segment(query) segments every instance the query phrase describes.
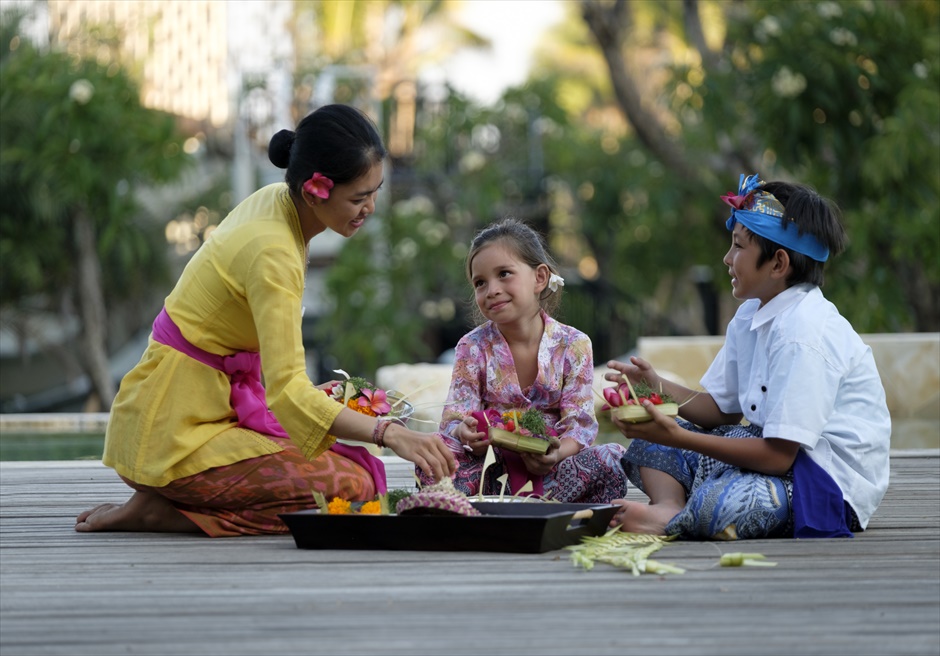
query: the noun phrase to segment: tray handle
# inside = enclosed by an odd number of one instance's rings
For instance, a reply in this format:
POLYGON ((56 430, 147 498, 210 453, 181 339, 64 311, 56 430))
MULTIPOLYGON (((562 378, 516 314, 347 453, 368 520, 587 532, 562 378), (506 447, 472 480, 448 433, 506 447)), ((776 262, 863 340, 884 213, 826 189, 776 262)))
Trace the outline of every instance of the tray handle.
POLYGON ((588 524, 589 524, 594 514, 594 510, 590 508, 575 511, 570 519, 567 528, 568 531, 579 529, 588 524))

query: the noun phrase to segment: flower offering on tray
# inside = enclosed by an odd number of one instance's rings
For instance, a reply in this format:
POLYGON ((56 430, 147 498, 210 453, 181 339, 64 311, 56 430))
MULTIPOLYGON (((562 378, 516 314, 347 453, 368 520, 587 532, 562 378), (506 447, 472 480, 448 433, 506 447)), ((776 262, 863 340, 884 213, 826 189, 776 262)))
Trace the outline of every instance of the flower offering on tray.
POLYGON ((503 413, 491 408, 484 411, 477 411, 470 414, 478 421, 478 430, 488 432, 488 437, 493 446, 521 453, 545 454, 551 446, 559 445, 556 431, 546 424, 544 416, 539 410, 532 408, 525 410, 514 410, 503 413))
POLYGON ((357 412, 371 416, 392 420, 405 424, 411 416, 414 410, 413 406, 404 400, 403 395, 393 390, 383 390, 361 377, 352 377, 344 371, 340 369, 334 371, 343 375, 346 380, 335 383, 330 391, 330 397, 357 412))
POLYGON ((465 495, 454 487, 451 478, 445 478, 436 484, 424 487, 418 491, 400 500, 396 505, 397 514, 438 515, 452 515, 475 516, 480 514, 465 495))
POLYGON ((678 405, 669 395, 654 391, 647 381, 641 379, 634 388, 626 378, 625 382, 615 387, 608 387, 603 390, 603 395, 606 402, 601 409, 611 411, 612 417, 631 423, 639 423, 651 421, 652 417, 640 403, 643 399, 647 399, 653 404, 657 406, 657 410, 667 416, 675 418, 678 414, 678 405))
POLYGON ((351 508, 337 502, 333 512, 309 510, 281 514, 299 549, 340 549, 470 551, 541 553, 576 544, 584 537, 604 535, 617 506, 605 504, 574 504, 531 501, 516 503, 482 502, 465 499, 454 507, 447 505, 443 490, 421 497, 419 491, 397 503, 398 514, 372 514, 351 508))

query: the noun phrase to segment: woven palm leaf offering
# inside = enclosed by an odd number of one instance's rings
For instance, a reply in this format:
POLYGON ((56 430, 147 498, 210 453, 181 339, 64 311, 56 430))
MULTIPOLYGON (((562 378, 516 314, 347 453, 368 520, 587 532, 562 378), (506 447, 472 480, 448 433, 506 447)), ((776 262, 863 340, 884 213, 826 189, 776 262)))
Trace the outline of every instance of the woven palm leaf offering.
POLYGON ((414 412, 413 406, 405 400, 404 395, 394 390, 382 390, 364 378, 351 376, 343 370, 339 369, 334 371, 345 376, 345 381, 338 382, 330 389, 330 396, 335 400, 345 405, 356 412, 383 419, 393 420, 404 425, 414 412))
POLYGON ((538 409, 512 410, 502 414, 491 408, 485 411, 478 411, 471 414, 478 421, 478 430, 487 432, 488 438, 493 446, 520 453, 531 453, 543 455, 552 447, 560 444, 555 430, 546 423, 544 416, 538 409))
POLYGON ((436 484, 424 487, 420 490, 398 501, 396 508, 398 515, 450 515, 477 516, 481 514, 470 502, 464 494, 455 488, 450 478, 445 478, 436 484))
POLYGON ((644 380, 639 381, 635 387, 624 377, 624 382, 615 387, 608 387, 603 390, 603 395, 605 402, 601 409, 611 411, 612 418, 616 418, 630 423, 639 423, 651 421, 652 417, 649 413, 641 404, 642 399, 647 399, 656 406, 658 411, 667 416, 672 417, 678 416, 678 410, 679 406, 668 394, 664 394, 661 389, 658 393, 644 380))

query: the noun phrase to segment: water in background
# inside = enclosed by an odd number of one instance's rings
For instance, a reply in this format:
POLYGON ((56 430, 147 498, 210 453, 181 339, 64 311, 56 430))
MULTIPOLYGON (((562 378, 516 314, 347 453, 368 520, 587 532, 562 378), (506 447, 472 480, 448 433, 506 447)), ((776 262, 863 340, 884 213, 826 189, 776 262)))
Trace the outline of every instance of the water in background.
POLYGON ((0 436, 0 461, 42 461, 65 460, 99 460, 103 454, 104 434, 76 433, 57 433, 41 434, 11 433, 4 431, 0 436))

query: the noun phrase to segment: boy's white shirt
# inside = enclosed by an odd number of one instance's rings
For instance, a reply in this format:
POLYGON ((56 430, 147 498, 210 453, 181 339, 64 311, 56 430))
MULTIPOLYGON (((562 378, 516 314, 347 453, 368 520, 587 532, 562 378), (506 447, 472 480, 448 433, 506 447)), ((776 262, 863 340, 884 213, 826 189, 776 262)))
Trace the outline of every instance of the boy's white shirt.
POLYGON ((884 390, 870 349, 816 285, 802 284, 786 289, 761 308, 759 299, 743 302, 728 327, 724 345, 700 382, 724 413, 742 413, 749 422, 762 427, 764 436, 799 442, 810 457, 832 476, 855 511, 864 529, 887 489, 891 425, 884 390))

